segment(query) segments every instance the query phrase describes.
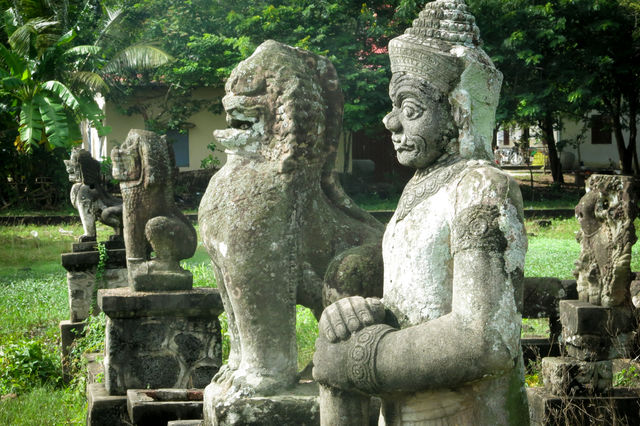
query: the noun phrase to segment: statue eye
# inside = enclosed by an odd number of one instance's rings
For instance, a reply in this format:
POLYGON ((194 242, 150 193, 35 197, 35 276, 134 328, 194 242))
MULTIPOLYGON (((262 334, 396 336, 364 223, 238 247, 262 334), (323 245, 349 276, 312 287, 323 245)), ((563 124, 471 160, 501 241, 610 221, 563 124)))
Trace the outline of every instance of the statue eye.
POLYGON ((403 114, 407 119, 412 120, 419 118, 422 114, 424 110, 422 106, 413 100, 408 99, 403 101, 402 106, 402 110, 403 114))

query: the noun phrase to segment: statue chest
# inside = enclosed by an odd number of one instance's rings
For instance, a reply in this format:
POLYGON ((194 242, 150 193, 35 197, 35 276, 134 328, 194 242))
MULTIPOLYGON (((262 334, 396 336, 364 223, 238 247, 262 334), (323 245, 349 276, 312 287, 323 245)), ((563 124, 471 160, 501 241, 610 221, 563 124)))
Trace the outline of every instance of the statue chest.
POLYGON ((450 225, 453 214, 453 202, 450 189, 445 186, 434 194, 416 204, 399 221, 397 212, 387 226, 383 241, 384 275, 384 303, 397 317, 402 327, 412 326, 444 315, 451 311, 452 289, 452 260, 450 240, 450 225))

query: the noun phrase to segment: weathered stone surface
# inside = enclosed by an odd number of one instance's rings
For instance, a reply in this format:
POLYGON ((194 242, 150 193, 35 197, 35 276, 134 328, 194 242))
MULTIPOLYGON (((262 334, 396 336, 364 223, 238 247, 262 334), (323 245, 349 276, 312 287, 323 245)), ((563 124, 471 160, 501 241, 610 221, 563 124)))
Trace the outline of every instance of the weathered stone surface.
POLYGON ((75 340, 84 336, 84 328, 85 324, 84 321, 74 322, 67 320, 63 320, 59 324, 61 339, 61 361, 62 367, 63 379, 67 384, 71 378, 71 368, 68 357, 70 352, 70 349, 75 340))
POLYGON ((252 425, 269 426, 293 425, 308 426, 315 426, 320 424, 320 415, 317 397, 317 386, 313 383, 298 384, 293 388, 268 397, 255 396, 251 397, 243 396, 241 392, 235 393, 232 398, 217 399, 215 395, 221 394, 213 389, 214 384, 205 390, 205 424, 209 423, 218 426, 252 425))
POLYGON ((596 361, 629 356, 631 352, 637 324, 633 311, 628 307, 606 307, 593 305, 587 302, 576 300, 562 300, 560 304, 560 316, 563 327, 562 338, 568 354, 580 360, 596 361))
POLYGON ((382 412, 385 424, 500 424, 525 425, 528 421, 520 341, 523 290, 522 281, 526 243, 520 190, 513 179, 493 165, 490 144, 502 76, 479 46, 479 32, 463 0, 438 0, 427 4, 408 31, 389 42, 392 77, 389 91, 394 109, 384 118, 400 163, 418 170, 405 188, 395 213, 386 228, 383 243, 384 275, 384 306, 391 313, 381 325, 375 309, 356 298, 343 299, 324 309, 314 359, 314 377, 324 386, 354 392, 350 394, 321 393, 322 425, 351 425, 342 413, 351 409, 355 419, 364 407, 355 391, 383 395, 382 412))
POLYGON ((578 286, 579 299, 596 305, 609 306, 621 306, 629 304, 631 299, 629 288, 631 280, 631 249, 637 238, 633 222, 637 214, 638 197, 637 192, 637 182, 634 177, 611 175, 592 175, 587 182, 586 189, 587 193, 583 196, 575 210, 581 228, 576 237, 581 246, 581 253, 574 271, 578 286))
POLYGON ((609 360, 592 362, 582 361, 575 358, 567 357, 546 357, 542 359, 542 375, 545 388, 554 395, 561 396, 587 395, 600 394, 611 389, 612 385, 612 362, 609 360))
POLYGON ((218 317, 224 310, 219 290, 210 288, 197 288, 187 291, 163 292, 134 292, 126 288, 112 289, 98 291, 98 303, 101 309, 111 318, 136 318, 160 316, 205 317, 218 317))
POLYGON ((636 328, 633 312, 629 307, 621 307, 609 308, 601 306, 597 306, 590 303, 578 300, 562 300, 560 303, 560 315, 564 335, 582 335, 584 334, 602 336, 614 336, 620 333, 628 332, 636 328))
POLYGON ((87 414, 87 426, 125 426, 131 424, 129 418, 127 410, 127 397, 124 395, 109 395, 103 383, 92 383, 87 386, 87 399, 88 403, 87 414))
POLYGON ((83 321, 88 318, 91 313, 95 315, 100 312, 97 302, 97 293, 99 289, 107 289, 124 287, 128 285, 127 274, 127 269, 106 269, 102 272, 100 277, 96 277, 96 267, 83 271, 71 271, 67 272, 68 297, 72 322, 78 322, 83 321))
POLYGON ((194 254, 197 242, 196 232, 192 225, 175 205, 173 198, 173 187, 175 168, 173 153, 165 138, 148 131, 132 129, 122 145, 113 149, 111 153, 114 178, 119 179, 123 200, 124 237, 126 249, 130 285, 133 290, 142 291, 160 291, 189 290, 192 286, 192 274, 180 267, 179 260, 190 258, 194 254))
POLYGON ((132 423, 138 426, 154 426, 164 424, 174 420, 189 419, 193 420, 202 419, 202 391, 194 389, 161 389, 153 390, 129 389, 127 392, 127 409, 132 423))
MULTIPOLYGON (((96 268, 100 261, 100 253, 96 250, 90 251, 67 253, 61 254, 62 266, 69 272, 85 271, 96 268)), ((112 269, 126 268, 126 254, 124 249, 107 249, 107 259, 104 265, 105 268, 112 269)))
POLYGON ((215 138, 226 148, 227 162, 212 178, 199 208, 199 223, 203 242, 209 253, 228 317, 231 347, 228 365, 214 381, 230 385, 222 391, 231 395, 238 390, 259 395, 271 394, 294 383, 296 379, 295 306, 302 303, 319 315, 323 308, 323 296, 326 302, 357 292, 380 296, 382 284, 380 244, 383 226, 355 204, 344 192, 337 181, 333 170, 341 129, 343 99, 335 69, 326 58, 272 41, 265 41, 251 56, 236 67, 227 81, 223 103, 230 128, 214 132, 215 138))
POLYGON ((142 293, 124 289, 102 290, 99 294, 99 302, 107 317, 105 357, 105 386, 111 394, 124 394, 127 389, 205 387, 221 367, 221 337, 218 316, 221 312, 221 304, 217 290, 205 288, 172 293, 162 292, 142 293))
POLYGON ((99 221, 113 228, 114 232, 113 238, 122 239, 123 222, 122 217, 122 200, 111 196, 102 185, 100 162, 91 157, 90 153, 83 149, 73 148, 70 159, 64 161, 70 181, 74 183, 71 190, 70 196, 72 204, 78 211, 82 222, 84 233, 79 237, 79 241, 96 241, 96 221, 99 221))
POLYGON ((527 392, 529 403, 532 426, 563 425, 640 425, 640 417, 638 417, 638 407, 640 403, 640 395, 637 389, 615 389, 601 396, 577 396, 571 397, 551 395, 545 388, 528 388, 527 392))

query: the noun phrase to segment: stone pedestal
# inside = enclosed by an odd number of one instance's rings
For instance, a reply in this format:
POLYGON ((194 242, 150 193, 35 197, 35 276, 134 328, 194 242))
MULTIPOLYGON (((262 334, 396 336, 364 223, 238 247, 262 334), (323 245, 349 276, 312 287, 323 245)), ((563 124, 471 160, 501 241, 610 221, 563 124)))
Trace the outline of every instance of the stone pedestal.
POLYGON ((189 388, 204 388, 219 369, 221 362, 221 338, 218 317, 223 309, 218 289, 200 288, 188 291, 144 293, 131 291, 128 287, 98 291, 98 304, 107 316, 105 351, 105 386, 110 395, 124 395, 128 389, 189 388))
POLYGON ((68 297, 70 310, 70 319, 60 322, 63 377, 66 382, 70 377, 68 357, 71 346, 78 337, 83 337, 85 322, 89 315, 99 313, 99 308, 96 302, 98 289, 126 287, 128 285, 124 245, 121 240, 104 242, 106 258, 100 266, 100 254, 97 241, 84 242, 72 244, 72 253, 62 253, 61 258, 63 267, 67 270, 68 297))
POLYGON ((179 420, 202 421, 202 405, 203 393, 201 389, 161 389, 153 390, 129 389, 127 392, 127 409, 132 423, 138 426, 152 426, 166 424, 170 421, 179 420))
POLYGON ((561 300, 559 306, 563 342, 568 356, 560 357, 549 357, 542 359, 542 374, 544 389, 528 389, 529 401, 532 425, 567 424, 638 424, 638 408, 639 396, 637 390, 613 389, 612 384, 612 359, 629 356, 637 325, 630 307, 604 307, 577 300, 561 300))
POLYGON ((316 383, 312 382, 300 383, 295 387, 275 395, 266 397, 256 396, 251 397, 242 395, 242 392, 228 393, 224 387, 214 383, 210 384, 205 390, 204 399, 204 424, 209 426, 254 425, 264 426, 269 425, 307 425, 320 426, 320 412, 318 400, 318 388, 316 383))
POLYGON ((562 425, 640 425, 640 418, 638 414, 640 399, 640 389, 614 389, 598 396, 582 396, 566 397, 552 395, 543 388, 527 388, 527 393, 529 405, 531 426, 562 425))
POLYGON ((630 307, 609 307, 597 306, 584 301, 574 300, 562 300, 560 304, 560 319, 563 327, 562 336, 567 352, 571 356, 584 361, 591 361, 608 360, 616 358, 626 358, 630 356, 633 334, 636 328, 636 324, 633 313, 630 307))

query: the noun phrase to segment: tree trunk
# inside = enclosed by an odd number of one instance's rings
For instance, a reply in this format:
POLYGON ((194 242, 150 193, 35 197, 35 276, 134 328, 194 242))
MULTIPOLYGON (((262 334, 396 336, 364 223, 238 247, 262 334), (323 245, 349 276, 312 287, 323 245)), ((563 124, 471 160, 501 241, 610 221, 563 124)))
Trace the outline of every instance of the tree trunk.
POLYGON ((562 169, 557 150, 553 130, 553 117, 551 112, 547 112, 540 125, 542 132, 543 143, 547 145, 549 158, 550 167, 554 183, 560 184, 564 184, 562 169))

